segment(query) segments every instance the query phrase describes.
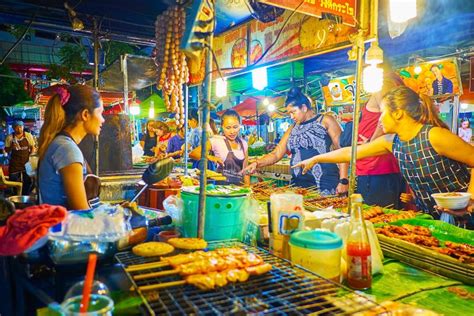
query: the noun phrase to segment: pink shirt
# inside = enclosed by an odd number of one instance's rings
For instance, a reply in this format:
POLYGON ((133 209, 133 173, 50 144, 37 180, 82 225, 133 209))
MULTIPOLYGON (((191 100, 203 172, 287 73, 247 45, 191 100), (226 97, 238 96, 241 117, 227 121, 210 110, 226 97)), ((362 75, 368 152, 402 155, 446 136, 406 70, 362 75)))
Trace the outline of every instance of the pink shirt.
MULTIPOLYGON (((215 135, 210 139, 211 147, 211 148, 215 156, 218 157, 224 162, 229 152, 225 143, 225 137, 220 135, 215 135)), ((246 141, 242 139, 241 140, 244 148, 242 149, 239 145, 239 149, 233 149, 234 154, 238 159, 243 160, 245 157, 245 153, 247 153, 248 149, 248 145, 246 141)))

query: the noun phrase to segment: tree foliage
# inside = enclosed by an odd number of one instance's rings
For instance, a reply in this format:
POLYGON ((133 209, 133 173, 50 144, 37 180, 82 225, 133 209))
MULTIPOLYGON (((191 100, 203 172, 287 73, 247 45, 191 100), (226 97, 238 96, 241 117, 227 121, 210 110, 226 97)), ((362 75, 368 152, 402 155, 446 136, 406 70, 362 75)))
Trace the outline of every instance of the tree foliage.
POLYGON ((10 106, 24 101, 31 100, 28 95, 24 88, 24 82, 19 78, 10 78, 18 75, 10 70, 8 66, 4 64, 0 66, 0 75, 4 75, 0 77, 0 106, 10 106), (12 76, 10 77, 3 77, 5 76, 12 76))

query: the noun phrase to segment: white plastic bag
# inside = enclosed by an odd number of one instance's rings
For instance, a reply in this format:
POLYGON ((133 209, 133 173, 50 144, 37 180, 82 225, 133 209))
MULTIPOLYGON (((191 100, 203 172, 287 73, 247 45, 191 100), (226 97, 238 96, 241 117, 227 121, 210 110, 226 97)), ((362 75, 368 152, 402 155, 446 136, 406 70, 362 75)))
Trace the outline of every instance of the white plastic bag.
POLYGON ((130 215, 130 211, 120 206, 113 206, 104 204, 92 210, 84 211, 70 211, 62 225, 61 238, 77 241, 112 242, 114 242, 126 236, 131 230, 131 226, 129 221, 130 215))
POLYGON ((36 176, 36 174, 38 163, 39 158, 35 155, 30 155, 29 160, 25 165, 26 172, 28 176, 32 177, 36 176))
POLYGON ((135 163, 140 163, 143 155, 144 155, 144 151, 139 142, 132 147, 132 161, 135 165, 135 163))
POLYGON ((163 207, 165 211, 172 219, 173 223, 178 230, 182 229, 183 220, 182 219, 182 215, 184 207, 184 203, 182 199, 175 195, 169 195, 163 202, 163 207))

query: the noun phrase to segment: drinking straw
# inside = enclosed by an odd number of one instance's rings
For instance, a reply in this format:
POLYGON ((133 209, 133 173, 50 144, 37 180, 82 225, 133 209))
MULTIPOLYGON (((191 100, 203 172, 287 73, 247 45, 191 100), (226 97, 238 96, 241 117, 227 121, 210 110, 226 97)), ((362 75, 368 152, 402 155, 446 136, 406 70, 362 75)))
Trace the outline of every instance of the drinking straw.
POLYGON ((87 312, 89 305, 91 291, 94 278, 95 269, 97 260, 97 254, 93 253, 89 254, 89 255, 86 273, 83 290, 80 311, 80 313, 84 313, 87 312))

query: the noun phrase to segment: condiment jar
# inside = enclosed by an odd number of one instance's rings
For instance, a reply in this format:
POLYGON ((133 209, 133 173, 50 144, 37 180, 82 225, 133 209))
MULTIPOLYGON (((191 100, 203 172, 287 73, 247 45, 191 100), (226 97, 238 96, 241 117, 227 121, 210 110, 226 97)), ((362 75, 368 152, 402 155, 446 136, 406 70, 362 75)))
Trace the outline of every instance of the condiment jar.
POLYGON ((343 245, 342 240, 337 234, 331 232, 320 230, 314 230, 312 231, 300 231, 292 234, 289 242, 292 262, 301 266, 323 277, 339 282, 340 277, 341 250, 343 245))

